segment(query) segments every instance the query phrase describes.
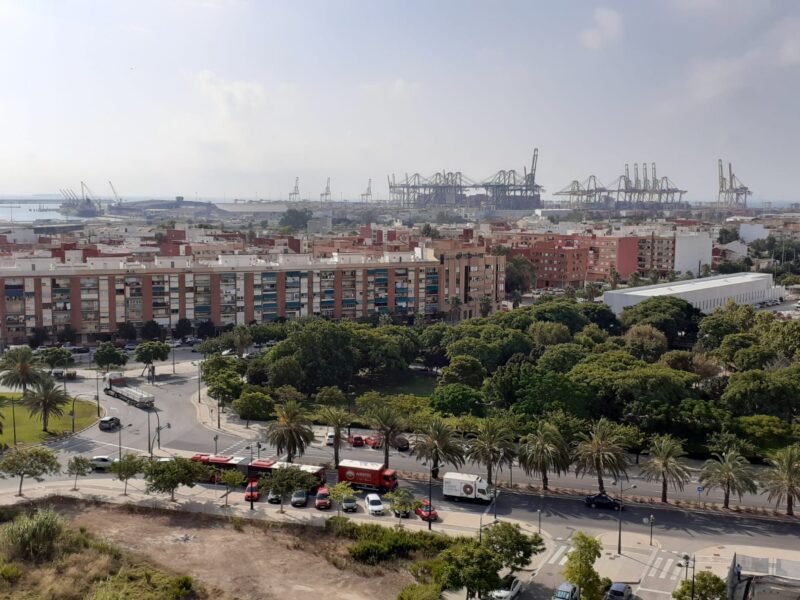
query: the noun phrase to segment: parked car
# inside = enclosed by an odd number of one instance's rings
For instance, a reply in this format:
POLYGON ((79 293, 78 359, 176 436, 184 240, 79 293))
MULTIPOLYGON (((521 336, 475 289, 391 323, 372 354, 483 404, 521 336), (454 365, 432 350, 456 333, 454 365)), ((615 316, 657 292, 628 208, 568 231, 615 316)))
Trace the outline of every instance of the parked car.
POLYGON ((364 438, 359 435, 353 435, 348 437, 348 443, 353 447, 360 447, 364 446, 364 438))
POLYGON ((580 596, 578 588, 572 584, 564 581, 559 587, 553 595, 551 600, 579 600, 580 596))
POLYGON ((67 369, 60 367, 56 367, 50 370, 50 375, 55 379, 62 379, 66 377, 67 369))
POLYGON ((335 437, 334 432, 327 432, 326 437, 326 445, 329 446, 333 446, 335 442, 335 437))
POLYGON ((282 501, 280 495, 271 490, 270 490, 268 494, 266 499, 268 503, 274 504, 278 504, 282 501))
POLYGON ((392 507, 393 512, 395 517, 400 518, 409 518, 411 513, 411 511, 407 509, 401 510, 393 504, 392 507))
POLYGON ((399 451, 409 451, 410 445, 408 439, 404 436, 396 436, 393 441, 393 446, 399 451))
POLYGON ((101 418, 99 422, 99 430, 114 430, 121 425, 121 420, 117 417, 111 416, 107 416, 101 418))
POLYGON ((124 350, 130 352, 131 352, 135 351, 138 346, 138 343, 134 342, 129 342, 124 346, 124 350))
POLYGON ((622 509, 622 502, 610 497, 606 494, 596 494, 598 495, 587 496, 585 499, 585 504, 592 508, 600 508, 613 510, 617 511, 622 509))
POLYGON ((166 343, 172 348, 176 348, 181 346, 182 342, 178 340, 168 340, 164 343, 166 343))
POLYGON ((522 588, 522 584, 520 580, 513 575, 509 574, 502 579, 502 584, 500 588, 489 593, 488 598, 495 600, 513 600, 517 598, 522 588))
POLYGON ((419 507, 415 509, 415 514, 420 517, 424 521, 436 521, 438 518, 438 513, 429 502, 427 499, 423 499, 419 507))
POLYGON ((364 439, 364 443, 371 448, 375 449, 379 449, 383 447, 383 437, 377 434, 372 434, 364 439))
POLYGON ((332 504, 329 490, 325 487, 320 487, 317 492, 315 499, 315 508, 319 510, 325 510, 330 509, 332 504))
POLYGON ((605 595, 605 600, 630 600, 632 594, 632 590, 631 586, 624 583, 613 583, 605 595))
POLYGON ((261 497, 261 491, 259 487, 257 478, 254 480, 250 479, 247 483, 245 490, 244 499, 246 501, 259 501, 261 497))
POLYGON ((379 495, 372 493, 366 495, 365 500, 365 507, 369 515, 376 516, 383 516, 385 508, 383 503, 379 495))
POLYGON ((106 470, 115 462, 119 459, 113 459, 107 455, 99 455, 97 456, 93 456, 90 461, 93 469, 98 470, 106 470))
POLYGON ((308 498, 308 493, 304 490, 297 490, 292 494, 291 501, 291 505, 297 507, 303 507, 307 506, 308 498))
POLYGON ((342 500, 341 507, 343 512, 350 512, 354 513, 357 512, 357 500, 355 496, 347 496, 342 500))

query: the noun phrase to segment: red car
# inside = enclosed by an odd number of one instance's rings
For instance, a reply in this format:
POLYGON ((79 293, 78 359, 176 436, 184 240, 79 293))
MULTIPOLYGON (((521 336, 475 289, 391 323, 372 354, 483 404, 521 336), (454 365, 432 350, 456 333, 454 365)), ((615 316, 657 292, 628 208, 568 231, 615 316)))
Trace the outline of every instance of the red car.
POLYGON ((320 487, 317 492, 315 500, 315 508, 319 510, 325 510, 331 508, 331 500, 329 490, 325 487, 320 487))
POLYGON ((351 445, 353 447, 360 447, 364 446, 364 438, 359 435, 355 435, 353 436, 348 437, 348 441, 351 445))
POLYGON ((245 490, 244 499, 246 501, 259 501, 261 496, 261 491, 258 484, 258 479, 254 480, 248 480, 245 490))
POLYGON ((424 521, 436 521, 438 518, 438 513, 432 506, 427 499, 421 500, 421 505, 415 510, 415 514, 420 517, 424 521))
POLYGON ((383 444, 383 437, 376 435, 373 435, 366 437, 364 441, 366 445, 374 449, 378 449, 382 448, 383 444))

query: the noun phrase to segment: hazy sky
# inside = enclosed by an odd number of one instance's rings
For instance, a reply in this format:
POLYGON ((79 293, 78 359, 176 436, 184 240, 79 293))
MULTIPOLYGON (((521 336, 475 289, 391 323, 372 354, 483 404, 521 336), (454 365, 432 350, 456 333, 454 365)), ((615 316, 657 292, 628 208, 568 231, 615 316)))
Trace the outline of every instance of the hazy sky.
POLYGON ((622 173, 624 163, 656 161, 658 171, 689 191, 692 200, 716 197, 716 159, 731 160, 740 179, 755 191, 753 200, 800 200, 797 180, 800 138, 800 4, 797 0, 523 1, 286 1, 188 0, 0 1, 0 194, 52 192, 87 181, 99 195, 109 195, 109 178, 122 195, 168 195, 285 198, 299 175, 302 197, 318 198, 329 175, 333 196, 357 197, 371 176, 376 195, 387 196, 386 174, 459 170, 475 180, 528 164, 534 147, 540 148, 538 179, 549 194, 593 173, 606 184, 622 173))

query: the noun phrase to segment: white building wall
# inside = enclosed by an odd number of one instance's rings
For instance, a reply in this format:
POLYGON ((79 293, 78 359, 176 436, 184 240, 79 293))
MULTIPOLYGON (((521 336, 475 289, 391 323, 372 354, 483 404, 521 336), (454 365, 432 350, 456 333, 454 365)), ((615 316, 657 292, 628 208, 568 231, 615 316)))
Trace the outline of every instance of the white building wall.
POLYGON ((758 239, 766 239, 769 234, 768 230, 762 224, 756 223, 741 223, 739 227, 739 238, 746 243, 750 243, 758 239))
POLYGON ((699 265, 711 265, 712 259, 712 240, 710 236, 707 232, 699 232, 691 234, 678 234, 675 238, 675 248, 674 271, 680 273, 685 273, 690 270, 695 276, 699 274, 699 265))

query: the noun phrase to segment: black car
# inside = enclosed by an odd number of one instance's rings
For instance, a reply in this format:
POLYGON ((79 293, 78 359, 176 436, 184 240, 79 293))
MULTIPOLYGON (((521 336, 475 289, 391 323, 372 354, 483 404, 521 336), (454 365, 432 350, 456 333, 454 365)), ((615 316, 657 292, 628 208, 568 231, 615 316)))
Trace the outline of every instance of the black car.
POLYGON ((304 490, 296 490, 292 495, 290 503, 294 507, 303 507, 307 506, 308 498, 308 493, 304 490))
POLYGON ((120 419, 116 417, 111 416, 107 416, 100 419, 99 424, 99 429, 104 430, 114 430, 121 425, 120 419))
POLYGON ((409 518, 411 513, 411 511, 407 509, 401 510, 394 506, 393 507, 393 512, 395 517, 400 518, 409 518))
POLYGON ((623 505, 620 501, 610 497, 606 494, 597 494, 599 495, 587 496, 585 499, 585 504, 592 508, 600 508, 614 510, 621 510, 623 505))

